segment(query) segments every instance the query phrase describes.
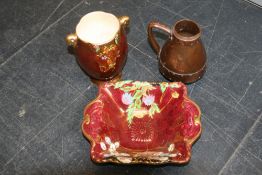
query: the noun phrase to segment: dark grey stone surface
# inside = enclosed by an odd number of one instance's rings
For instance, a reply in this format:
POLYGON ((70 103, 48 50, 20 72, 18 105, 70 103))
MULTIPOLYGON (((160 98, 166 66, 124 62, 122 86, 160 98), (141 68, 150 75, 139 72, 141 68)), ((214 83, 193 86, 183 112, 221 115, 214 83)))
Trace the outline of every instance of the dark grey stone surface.
POLYGON ((261 162, 262 154, 262 146, 261 148, 262 140, 262 115, 260 115, 258 119, 244 139, 242 144, 235 150, 235 154, 229 159, 227 164, 224 168, 221 174, 261 174, 262 170, 261 162))
MULTIPOLYGON (((2 34, 0 51, 0 174, 24 174, 28 175, 35 174, 139 174, 143 175, 172 174, 226 174, 262 174, 262 118, 262 22, 262 10, 241 0, 200 0, 148 0, 144 1, 136 0, 86 0, 82 2, 78 0, 46 1, 8 1, 4 0, 0 2, 1 8, 0 13, 2 17, 0 30, 2 34), (200 107, 203 113, 202 118, 203 131, 201 137, 193 146, 191 162, 182 166, 173 165, 153 166, 135 165, 125 166, 109 164, 99 165, 92 162, 89 156, 89 144, 82 134, 80 128, 84 106, 96 96, 97 88, 93 85, 77 63, 74 56, 68 53, 64 39, 67 33, 74 32, 76 24, 83 15, 94 10, 104 10, 118 15, 128 15, 132 19, 127 33, 129 46, 128 59, 123 71, 123 79, 154 81, 166 81, 158 71, 158 63, 156 55, 148 43, 146 29, 148 23, 152 20, 157 20, 171 26, 179 19, 188 18, 195 20, 202 28, 202 39, 207 51, 208 61, 208 68, 204 78, 193 84, 188 85, 188 94, 200 107)), ((168 36, 159 31, 155 31, 158 42, 162 45, 168 36)))
POLYGON ((51 0, 41 1, 22 0, 24 1, 16 0, 11 0, 9 1, 1 1, 0 4, 1 8, 0 12, 1 18, 1 28, 0 51, 0 63, 4 62, 11 55, 22 46, 24 45, 34 37, 49 26, 51 24, 60 18, 82 0, 51 0))

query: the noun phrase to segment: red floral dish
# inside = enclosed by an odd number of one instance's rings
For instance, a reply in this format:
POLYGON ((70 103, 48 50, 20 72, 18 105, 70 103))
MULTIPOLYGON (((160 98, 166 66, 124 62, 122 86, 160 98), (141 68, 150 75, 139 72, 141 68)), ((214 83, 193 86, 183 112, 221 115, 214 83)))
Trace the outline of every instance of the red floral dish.
POLYGON ((115 83, 107 83, 99 87, 98 97, 86 106, 84 113, 84 119, 82 125, 82 129, 84 136, 91 142, 91 159, 96 162, 100 163, 105 162, 110 162, 128 164, 141 163, 145 164, 184 163, 189 162, 191 155, 191 149, 192 145, 201 134, 201 126, 200 117, 201 113, 199 107, 187 97, 187 87, 182 83, 175 82, 169 83, 152 83, 126 80, 115 83))

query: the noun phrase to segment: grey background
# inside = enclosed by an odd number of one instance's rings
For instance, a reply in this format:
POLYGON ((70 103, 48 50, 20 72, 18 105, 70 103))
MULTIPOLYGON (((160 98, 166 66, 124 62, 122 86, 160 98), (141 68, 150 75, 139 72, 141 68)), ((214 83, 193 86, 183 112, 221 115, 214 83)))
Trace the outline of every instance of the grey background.
MULTIPOLYGON (((215 174, 262 174, 262 35, 262 10, 244 1, 236 0, 125 0, 80 0, 0 0, 0 30, 1 34, 0 41, 0 174, 53 174, 136 174, 151 175, 162 174, 166 175, 177 174, 215 174), (119 15, 128 15, 131 19, 129 30, 127 35, 129 47, 128 60, 123 72, 123 79, 155 81, 166 81, 158 71, 156 56, 148 44, 146 32, 147 23, 152 20, 158 20, 171 26, 177 19, 188 18, 195 20, 203 28, 202 39, 207 50, 208 62, 208 68, 204 77, 196 83, 188 85, 188 92, 191 98, 197 102, 202 110, 203 132, 201 138, 194 144, 192 152, 192 158, 189 164, 182 166, 167 165, 163 166, 145 166, 141 165, 129 166, 111 165, 113 164, 100 165, 94 164, 89 157, 89 144, 82 134, 80 128, 84 106, 96 96, 97 89, 79 67, 74 56, 67 52, 64 37, 73 31, 81 16, 94 10, 102 10, 119 15)), ((162 43, 167 39, 165 34, 157 33, 158 40, 162 43)))

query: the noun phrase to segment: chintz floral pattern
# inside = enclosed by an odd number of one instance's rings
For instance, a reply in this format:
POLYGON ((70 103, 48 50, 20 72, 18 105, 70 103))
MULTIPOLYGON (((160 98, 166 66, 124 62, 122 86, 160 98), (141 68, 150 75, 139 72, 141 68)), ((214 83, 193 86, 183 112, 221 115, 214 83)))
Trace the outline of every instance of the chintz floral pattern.
POLYGON ((143 97, 142 100, 145 105, 148 106, 152 105, 154 102, 155 96, 153 95, 147 95, 143 97))
POLYGON ((101 141, 100 144, 101 149, 104 151, 103 156, 103 157, 107 159, 108 158, 112 158, 112 157, 117 159, 119 162, 126 163, 130 163, 132 160, 132 158, 129 154, 125 153, 120 153, 116 150, 119 148, 120 144, 117 140, 117 142, 112 142, 110 138, 107 136, 105 136, 104 141, 101 141))
POLYGON ((125 105, 129 105, 133 103, 133 98, 130 93, 127 93, 127 92, 123 94, 122 97, 122 101, 125 105))
POLYGON ((115 68, 116 64, 116 60, 119 56, 120 58, 120 52, 118 47, 120 38, 119 37, 119 33, 117 33, 114 40, 108 44, 99 46, 100 45, 94 45, 94 47, 96 54, 97 58, 100 59, 99 64, 100 71, 105 72, 107 72, 115 68))
POLYGON ((168 153, 160 152, 150 152, 150 151, 138 153, 134 155, 131 155, 127 153, 123 153, 118 151, 117 149, 119 148, 120 144, 119 142, 112 142, 110 138, 107 136, 105 136, 104 140, 100 142, 100 147, 103 151, 103 157, 106 159, 110 158, 114 158, 120 162, 123 163, 130 163, 135 159, 139 158, 143 159, 143 158, 160 161, 164 162, 169 160, 167 159, 178 156, 182 156, 180 155, 182 154, 177 151, 174 151, 175 147, 175 146, 173 143, 169 145, 168 149, 168 153))
MULTIPOLYGON (((159 106, 158 105, 155 101, 155 96, 149 93, 150 91, 155 89, 155 87, 151 84, 147 82, 142 82, 126 80, 126 81, 117 82, 114 86, 115 89, 119 89, 123 91, 122 97, 121 99, 123 104, 124 104, 128 106, 126 110, 127 116, 127 120, 129 124, 130 125, 135 117, 142 118, 147 115, 153 118, 155 114, 160 112, 159 106)), ((162 94, 163 94, 168 86, 172 88, 176 88, 180 87, 177 83, 169 84, 164 82, 160 84, 162 94)), ((178 93, 174 93, 173 98, 178 98, 179 94, 178 93)))
POLYGON ((105 151, 107 150, 111 153, 115 152, 116 150, 119 146, 120 145, 119 142, 114 142, 114 144, 108 136, 105 136, 104 141, 101 141, 100 144, 101 149, 105 151))

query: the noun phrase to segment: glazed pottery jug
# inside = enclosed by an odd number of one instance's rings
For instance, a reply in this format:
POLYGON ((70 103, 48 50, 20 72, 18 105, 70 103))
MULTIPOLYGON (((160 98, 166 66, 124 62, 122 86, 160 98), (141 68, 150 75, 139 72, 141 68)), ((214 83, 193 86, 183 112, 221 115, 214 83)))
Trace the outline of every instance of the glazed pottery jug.
POLYGON ((76 32, 73 34, 69 34, 66 38, 67 45, 73 48, 75 54, 78 62, 80 66, 92 79, 101 80, 109 80, 121 74, 121 72, 124 66, 126 61, 127 49, 127 42, 126 38, 125 29, 129 22, 129 17, 123 16, 118 18, 112 14, 100 11, 97 11, 86 14, 80 21, 76 27, 76 32))
POLYGON ((191 83, 196 81, 202 77, 205 71, 206 67, 206 54, 205 49, 200 39, 201 31, 198 25, 193 21, 187 19, 183 19, 175 23, 174 27, 171 29, 167 26, 159 22, 153 22, 149 23, 148 28, 148 38, 150 43, 155 51, 158 55, 159 61, 159 69, 163 76, 172 81, 181 81, 185 83, 191 83), (154 28, 159 29, 164 31, 169 34, 169 39, 165 43, 161 50, 159 45, 155 39, 152 30, 154 28))

